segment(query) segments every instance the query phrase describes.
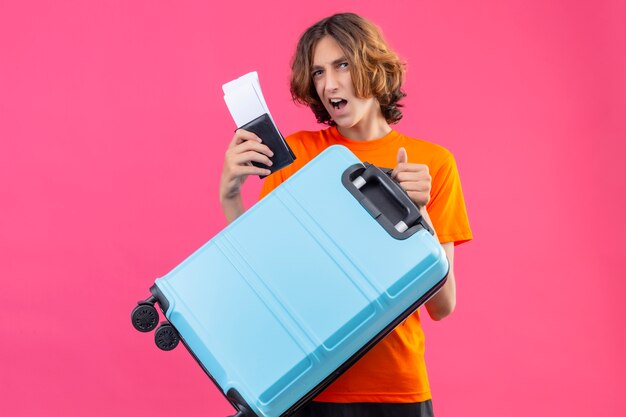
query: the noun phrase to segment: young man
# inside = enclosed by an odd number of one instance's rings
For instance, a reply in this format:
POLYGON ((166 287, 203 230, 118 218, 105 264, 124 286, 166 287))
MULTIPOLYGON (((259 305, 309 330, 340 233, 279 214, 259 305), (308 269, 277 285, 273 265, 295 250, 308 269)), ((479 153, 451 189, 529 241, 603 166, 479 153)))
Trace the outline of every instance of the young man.
MULTIPOLYGON (((439 321, 453 312, 456 300, 454 266, 454 245, 472 239, 455 161, 451 153, 441 146, 402 135, 389 126, 402 118, 398 103, 405 95, 401 89, 405 68, 394 52, 390 50, 379 31, 373 24, 354 14, 345 13, 331 16, 310 27, 301 37, 292 63, 291 92, 294 100, 310 106, 319 122, 331 126, 321 131, 296 133, 285 138, 298 158, 293 164, 267 177, 261 193, 262 198, 327 147, 337 143, 346 146, 361 160, 383 167, 394 168, 392 175, 406 191, 435 230, 450 262, 450 270, 446 285, 424 305, 431 318, 439 321)), ((415 312, 298 414, 304 416, 433 416, 431 397, 424 359, 424 337, 420 323, 419 312, 415 312)), ((272 153, 257 135, 239 129, 235 134, 226 153, 220 188, 221 203, 229 223, 244 212, 240 192, 241 186, 248 175, 268 175, 268 170, 251 166, 253 160, 270 166, 272 153)))

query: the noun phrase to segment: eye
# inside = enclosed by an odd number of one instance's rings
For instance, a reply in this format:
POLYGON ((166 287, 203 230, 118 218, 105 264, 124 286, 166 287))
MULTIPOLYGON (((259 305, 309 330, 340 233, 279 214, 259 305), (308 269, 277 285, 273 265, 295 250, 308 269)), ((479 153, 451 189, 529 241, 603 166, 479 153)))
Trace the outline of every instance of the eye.
POLYGON ((349 67, 349 63, 347 62, 342 62, 338 64, 338 68, 341 69, 345 69, 349 67))
POLYGON ((314 70, 311 75, 313 79, 318 78, 320 77, 323 72, 321 69, 317 69, 319 70, 314 70))

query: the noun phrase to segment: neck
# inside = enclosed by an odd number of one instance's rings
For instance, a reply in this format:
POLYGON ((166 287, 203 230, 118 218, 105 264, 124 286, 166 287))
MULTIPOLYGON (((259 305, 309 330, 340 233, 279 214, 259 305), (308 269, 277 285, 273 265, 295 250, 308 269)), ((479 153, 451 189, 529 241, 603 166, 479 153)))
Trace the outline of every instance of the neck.
POLYGON ((341 135, 349 139, 363 141, 373 140, 381 138, 388 134, 392 129, 384 118, 381 113, 379 116, 360 121, 358 124, 350 127, 344 127, 337 125, 337 129, 341 135))

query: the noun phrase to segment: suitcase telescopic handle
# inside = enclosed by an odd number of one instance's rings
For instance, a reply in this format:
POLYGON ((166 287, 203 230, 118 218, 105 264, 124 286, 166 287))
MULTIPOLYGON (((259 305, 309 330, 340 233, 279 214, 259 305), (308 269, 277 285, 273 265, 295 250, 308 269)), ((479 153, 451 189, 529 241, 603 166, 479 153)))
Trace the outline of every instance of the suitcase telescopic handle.
POLYGON ((431 233, 433 233, 418 209, 406 192, 389 174, 391 170, 384 170, 374 165, 366 163, 353 165, 344 172, 342 183, 369 213, 389 234, 398 239, 406 239, 422 227, 431 233))

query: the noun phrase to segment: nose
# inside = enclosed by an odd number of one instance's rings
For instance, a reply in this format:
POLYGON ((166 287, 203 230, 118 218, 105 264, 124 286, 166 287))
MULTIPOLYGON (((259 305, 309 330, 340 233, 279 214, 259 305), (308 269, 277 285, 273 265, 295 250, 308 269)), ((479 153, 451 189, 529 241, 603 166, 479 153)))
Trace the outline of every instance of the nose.
POLYGON ((325 90, 328 94, 329 93, 335 92, 338 88, 338 80, 336 74, 332 71, 327 71, 325 75, 325 90))

